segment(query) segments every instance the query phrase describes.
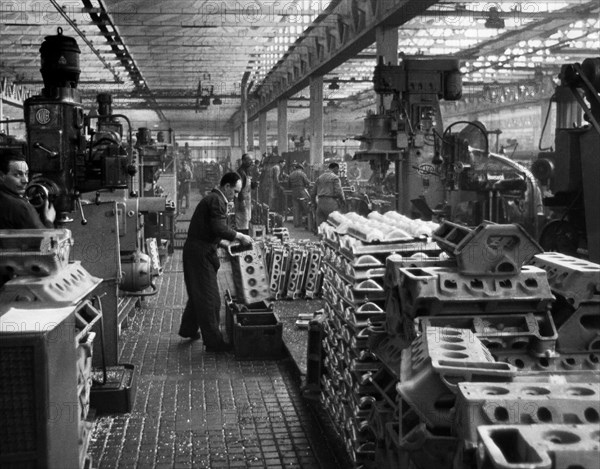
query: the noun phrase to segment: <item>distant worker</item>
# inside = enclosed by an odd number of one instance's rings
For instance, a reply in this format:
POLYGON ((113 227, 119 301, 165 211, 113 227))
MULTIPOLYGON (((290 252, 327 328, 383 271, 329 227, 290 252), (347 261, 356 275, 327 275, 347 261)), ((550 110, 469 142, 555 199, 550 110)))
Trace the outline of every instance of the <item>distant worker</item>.
POLYGON ((302 218, 304 214, 304 207, 302 199, 306 199, 307 203, 310 199, 307 189, 310 187, 310 182, 303 168, 302 164, 295 164, 294 169, 289 177, 289 183, 292 193, 293 215, 293 219, 294 227, 298 227, 302 225, 302 218))
POLYGON ((328 166, 329 170, 322 174, 316 181, 311 195, 313 202, 316 206, 316 222, 318 226, 328 218, 329 214, 336 210, 340 210, 345 203, 345 200, 340 179, 338 175, 339 171, 339 163, 332 162, 328 166))
POLYGON ((396 173, 394 172, 389 172, 384 178, 382 184, 383 192, 389 194, 394 194, 396 191, 396 173))
POLYGON ((35 229, 54 228, 54 223, 56 216, 56 212, 51 202, 45 197, 40 214, 25 196, 28 180, 29 169, 24 156, 20 152, 13 150, 1 150, 0 155, 0 229, 35 229))
POLYGON ((189 164, 184 161, 178 174, 179 191, 178 194, 178 209, 185 209, 189 208, 189 196, 191 187, 191 183, 194 177, 194 176, 189 164), (185 206, 184 208, 183 201, 185 197, 185 206))
POLYGON ((251 237, 231 229, 227 225, 227 206, 239 193, 242 185, 239 174, 230 171, 221 178, 220 185, 205 196, 197 206, 191 219, 183 251, 183 263, 184 279, 188 296, 188 300, 182 316, 179 332, 180 337, 196 340, 202 337, 207 352, 226 352, 232 347, 225 342, 219 327, 221 299, 217 279, 217 273, 220 266, 217 250, 218 243, 224 239, 229 241, 238 240, 245 245, 250 245, 253 241, 251 237), (197 329, 200 328, 201 336, 197 329))
POLYGON ((269 180, 270 184, 269 197, 269 206, 271 211, 279 212, 282 205, 282 190, 280 186, 281 180, 281 172, 285 164, 285 160, 281 159, 270 169, 270 175, 269 180))
POLYGON ((248 234, 249 230, 249 225, 251 218, 251 190, 256 188, 257 184, 253 179, 252 175, 253 159, 247 154, 243 154, 241 160, 241 164, 237 171, 240 176, 242 183, 242 187, 240 193, 234 198, 235 222, 236 230, 244 234, 248 234))

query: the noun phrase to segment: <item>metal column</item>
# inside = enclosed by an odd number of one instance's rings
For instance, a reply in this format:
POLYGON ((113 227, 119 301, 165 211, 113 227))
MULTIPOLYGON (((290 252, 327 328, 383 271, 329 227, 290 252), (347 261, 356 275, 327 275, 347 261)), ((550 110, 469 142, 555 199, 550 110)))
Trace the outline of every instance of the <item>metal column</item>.
POLYGON ((254 147, 254 121, 248 121, 247 124, 247 138, 246 149, 242 151, 244 152, 249 152, 253 151, 254 147))
POLYGON ((311 164, 323 164, 323 80, 323 76, 310 77, 310 118, 312 125, 310 147, 310 160, 311 164))
POLYGON ((278 135, 278 151, 280 156, 284 152, 288 152, 288 130, 287 107, 287 99, 283 99, 278 101, 277 105, 277 109, 278 135))
POLYGON ((259 114, 259 145, 261 156, 267 153, 267 112, 263 112, 259 114))

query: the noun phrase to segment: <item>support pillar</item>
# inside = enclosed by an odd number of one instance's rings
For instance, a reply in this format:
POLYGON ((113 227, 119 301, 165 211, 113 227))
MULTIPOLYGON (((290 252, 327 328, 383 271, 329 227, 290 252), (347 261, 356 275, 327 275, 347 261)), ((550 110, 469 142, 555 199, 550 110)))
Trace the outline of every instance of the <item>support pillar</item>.
POLYGON ((247 145, 248 123, 247 98, 247 91, 246 86, 242 86, 241 93, 241 104, 242 122, 240 127, 239 144, 242 154, 247 151, 247 145))
MULTIPOLYGON (((397 27, 388 28, 384 27, 378 27, 376 30, 376 50, 377 62, 380 56, 383 57, 384 64, 389 65, 398 65, 398 46, 399 36, 397 27)), ((392 96, 379 96, 379 104, 386 110, 391 108, 392 96)))
POLYGON ((310 119, 312 127, 311 131, 310 152, 310 164, 323 164, 323 135, 324 131, 323 124, 323 76, 311 76, 309 85, 310 93, 310 119))
POLYGON ((244 152, 242 153, 248 152, 252 152, 254 148, 254 121, 248 121, 247 124, 247 142, 246 149, 242 151, 244 152))
POLYGON ((267 150, 267 115, 266 111, 259 114, 259 145, 261 157, 266 154, 267 150))
POLYGON ((277 110, 278 134, 278 151, 279 155, 283 155, 281 154, 288 151, 288 130, 287 107, 287 99, 283 99, 278 101, 277 110))
POLYGON ((380 27, 376 29, 376 56, 383 56, 385 64, 398 65, 398 42, 399 38, 398 31, 398 27, 380 27))
MULTIPOLYGON (((401 159, 390 163, 390 167, 394 167, 396 172, 395 191, 398 194, 395 202, 395 209, 408 216, 410 212, 410 204, 411 184, 416 184, 418 178, 414 176, 412 166, 417 156, 412 154, 412 150, 408 150, 401 155, 401 159)), ((389 28, 383 27, 376 28, 376 49, 377 61, 381 56, 385 65, 398 65, 398 27, 389 28)), ((380 113, 390 109, 393 97, 387 95, 385 96, 379 96, 378 100, 380 108, 380 113)))

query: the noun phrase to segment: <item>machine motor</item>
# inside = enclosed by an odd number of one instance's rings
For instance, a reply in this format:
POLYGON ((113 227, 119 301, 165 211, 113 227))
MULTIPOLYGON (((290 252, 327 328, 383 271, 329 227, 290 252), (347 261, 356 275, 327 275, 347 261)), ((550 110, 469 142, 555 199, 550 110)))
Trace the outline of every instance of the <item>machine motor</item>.
POLYGON ((119 286, 121 290, 129 292, 141 292, 152 285, 153 277, 159 273, 153 271, 152 260, 150 256, 139 251, 135 251, 129 254, 121 256, 121 262, 122 276, 119 286))

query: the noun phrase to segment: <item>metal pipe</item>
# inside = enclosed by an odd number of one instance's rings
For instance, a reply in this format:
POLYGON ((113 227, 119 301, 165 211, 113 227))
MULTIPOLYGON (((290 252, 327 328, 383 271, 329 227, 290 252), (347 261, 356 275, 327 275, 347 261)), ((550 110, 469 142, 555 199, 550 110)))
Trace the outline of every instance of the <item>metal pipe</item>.
POLYGON ((544 206, 542 193, 533 174, 525 167, 503 155, 493 153, 489 153, 489 157, 494 159, 507 165, 518 171, 523 173, 525 177, 531 185, 532 195, 530 202, 530 207, 534 216, 534 228, 536 239, 539 235, 539 223, 538 216, 544 214, 544 206))

